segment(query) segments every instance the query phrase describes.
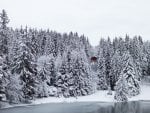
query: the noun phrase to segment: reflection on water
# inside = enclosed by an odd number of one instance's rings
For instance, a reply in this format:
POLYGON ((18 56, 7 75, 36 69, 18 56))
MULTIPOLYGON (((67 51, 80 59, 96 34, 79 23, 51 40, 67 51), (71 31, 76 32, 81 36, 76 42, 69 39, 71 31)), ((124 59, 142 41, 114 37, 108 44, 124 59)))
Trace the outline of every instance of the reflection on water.
POLYGON ((147 102, 125 102, 123 103, 114 103, 114 105, 110 106, 102 106, 100 105, 99 109, 93 112, 90 113, 150 113, 150 102, 145 103, 147 102))
POLYGON ((100 103, 94 102, 90 103, 68 103, 50 104, 45 104, 33 106, 20 107, 5 109, 0 110, 0 113, 150 113, 150 102, 146 102, 142 101, 143 102, 135 102, 117 103, 100 103))
POLYGON ((140 109, 141 105, 140 107, 140 102, 130 102, 128 103, 119 103, 121 104, 117 103, 115 104, 114 109, 114 113, 141 113, 141 107, 140 109))

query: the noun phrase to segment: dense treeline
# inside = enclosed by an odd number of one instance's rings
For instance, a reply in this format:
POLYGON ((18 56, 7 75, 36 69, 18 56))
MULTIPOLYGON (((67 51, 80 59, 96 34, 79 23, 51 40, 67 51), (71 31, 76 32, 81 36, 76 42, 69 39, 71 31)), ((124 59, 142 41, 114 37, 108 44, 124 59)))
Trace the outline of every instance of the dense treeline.
POLYGON ((80 96, 89 95, 93 93, 97 90, 108 90, 110 91, 115 90, 116 92, 114 98, 119 101, 126 101, 130 97, 140 94, 140 87, 139 83, 143 76, 150 76, 150 42, 144 42, 140 36, 135 36, 133 39, 126 35, 125 39, 121 38, 115 38, 112 42, 108 37, 108 40, 102 39, 100 41, 100 45, 95 49, 91 46, 88 40, 84 35, 80 36, 76 33, 69 32, 71 33, 67 34, 68 33, 61 34, 54 31, 46 30, 39 30, 26 27, 26 28, 15 29, 7 27, 9 20, 6 12, 4 9, 0 15, 0 101, 6 100, 12 103, 28 102, 35 98, 41 98, 50 96, 61 97, 75 97, 80 96), (90 57, 94 55, 95 52, 98 59, 95 64, 97 68, 96 72, 91 69, 90 57))
POLYGON ((97 54, 98 58, 98 70, 99 84, 100 89, 109 89, 114 90, 116 91, 115 98, 119 101, 123 101, 127 100, 128 95, 129 97, 137 95, 140 93, 140 87, 139 83, 144 76, 149 76, 149 50, 150 43, 148 42, 143 42, 141 36, 135 36, 134 38, 130 38, 127 34, 124 39, 120 37, 121 38, 115 38, 112 42, 109 37, 107 40, 103 39, 101 39, 97 54), (108 87, 103 87, 106 86, 108 87))
POLYGON ((0 100, 7 100, 10 102, 18 103, 19 102, 26 102, 34 98, 39 98, 51 96, 65 96, 63 97, 87 95, 94 92, 93 84, 91 74, 91 69, 89 64, 89 60, 88 60, 92 53, 91 52, 92 47, 89 43, 88 39, 84 35, 80 36, 76 33, 71 32, 68 34, 61 34, 54 31, 46 30, 40 30, 28 28, 13 29, 7 27, 9 20, 4 9, 1 14, 0 29, 0 56, 1 60, 0 65, 0 96, 0 100))

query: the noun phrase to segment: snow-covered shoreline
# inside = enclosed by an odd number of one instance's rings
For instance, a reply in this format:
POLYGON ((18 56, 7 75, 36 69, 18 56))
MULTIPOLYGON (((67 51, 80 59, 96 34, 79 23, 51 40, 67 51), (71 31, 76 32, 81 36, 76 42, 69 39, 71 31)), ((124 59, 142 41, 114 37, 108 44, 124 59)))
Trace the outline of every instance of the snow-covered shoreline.
MULTIPOLYGON (((117 102, 114 98, 114 92, 112 92, 112 95, 107 95, 108 91, 99 91, 91 95, 78 97, 76 98, 72 97, 68 98, 59 98, 51 97, 39 99, 33 101, 32 104, 36 104, 51 103, 58 103, 69 102, 67 103, 74 102, 117 102)), ((144 84, 145 85, 141 85, 141 93, 138 95, 134 97, 129 98, 128 101, 137 101, 150 100, 150 97, 148 92, 150 91, 150 87, 148 83, 148 85, 144 84)))
MULTIPOLYGON (((91 95, 78 97, 77 98, 73 97, 67 98, 59 97, 61 98, 57 97, 51 97, 39 99, 33 100, 31 104, 24 104, 10 105, 3 108, 2 109, 10 108, 15 107, 21 106, 36 105, 42 104, 55 103, 67 103, 82 102, 93 102, 108 103, 112 103, 117 102, 114 98, 114 92, 112 92, 112 95, 107 95, 108 91, 99 91, 91 95)), ((138 95, 134 97, 128 99, 128 101, 150 101, 149 90, 150 92, 150 85, 148 84, 143 84, 145 85, 141 85, 141 93, 138 95)))

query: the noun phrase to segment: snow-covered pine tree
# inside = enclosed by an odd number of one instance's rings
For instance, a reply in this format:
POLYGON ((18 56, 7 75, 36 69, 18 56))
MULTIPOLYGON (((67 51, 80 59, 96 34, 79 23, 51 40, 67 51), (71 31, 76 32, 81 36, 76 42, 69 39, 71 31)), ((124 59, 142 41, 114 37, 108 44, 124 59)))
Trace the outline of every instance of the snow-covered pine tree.
POLYGON ((56 81, 56 75, 57 73, 56 68, 54 62, 55 64, 54 60, 53 55, 45 56, 46 55, 39 57, 37 61, 38 78, 38 81, 39 83, 37 87, 37 96, 40 98, 50 96, 55 96, 57 95, 53 95, 50 90, 51 90, 52 87, 53 89, 56 81))
POLYGON ((126 33, 125 40, 125 47, 128 52, 130 49, 130 38, 126 33))
POLYGON ((122 73, 126 80, 128 85, 128 95, 130 96, 134 96, 139 94, 140 92, 140 87, 137 75, 137 71, 134 63, 132 58, 129 53, 130 52, 126 52, 126 54, 125 52, 122 58, 123 60, 124 67, 122 71, 122 73))
MULTIPOLYGON (((23 96, 22 87, 22 85, 20 83, 20 75, 15 73, 16 74, 13 74, 10 72, 12 68, 10 64, 10 67, 8 71, 8 82, 6 88, 6 92, 7 90, 6 95, 7 99, 9 102, 10 103, 18 103, 25 102, 25 100, 23 96)), ((10 41, 12 41, 11 44, 12 42, 11 49, 9 51, 9 58, 11 65, 13 61, 14 63, 14 59, 21 53, 18 52, 20 48, 19 44, 20 44, 18 40, 19 40, 20 36, 20 34, 17 30, 16 33, 17 31, 17 36, 13 36, 13 40, 10 41)))
POLYGON ((111 41, 109 37, 108 37, 106 49, 106 53, 104 55, 105 61, 106 73, 106 77, 107 83, 111 89, 112 90, 114 90, 113 77, 113 75, 112 77, 110 73, 111 71, 111 67, 110 63, 111 65, 111 60, 113 53, 113 49, 111 41))
POLYGON ((65 50, 65 46, 63 42, 64 40, 59 41, 61 42, 59 48, 59 53, 61 56, 62 57, 65 50))
POLYGON ((110 74, 112 77, 112 82, 113 86, 115 86, 117 81, 118 81, 120 74, 122 70, 122 65, 120 64, 122 64, 121 60, 122 62, 121 57, 118 51, 116 50, 111 60, 111 64, 110 62, 111 68, 110 74))
POLYGON ((112 44, 113 46, 114 51, 118 50, 119 42, 118 38, 116 36, 113 40, 112 44))
POLYGON ((52 43, 50 34, 48 33, 47 32, 45 36, 46 36, 45 48, 44 51, 45 51, 45 55, 49 55, 52 54, 52 50, 51 52, 52 47, 51 43, 52 43))
POLYGON ((122 37, 119 37, 118 42, 117 46, 118 44, 118 51, 120 55, 121 57, 126 50, 125 45, 125 43, 122 37))
POLYGON ((104 90, 108 89, 106 79, 106 71, 105 62, 105 58, 104 58, 102 53, 100 50, 99 53, 100 51, 97 65, 97 78, 98 76, 97 80, 98 78, 97 83, 97 89, 100 90, 104 90))
POLYGON ((66 97, 73 96, 74 96, 73 93, 72 95, 70 90, 73 90, 69 88, 74 86, 72 86, 73 84, 73 83, 69 81, 73 81, 72 78, 73 80, 72 73, 73 65, 71 56, 71 52, 69 49, 65 54, 64 52, 63 59, 63 60, 61 64, 60 69, 57 71, 59 71, 55 80, 56 80, 55 86, 59 88, 60 92, 61 93, 57 95, 59 96, 62 95, 66 97))
POLYGON ((49 96, 48 91, 48 86, 49 88, 48 84, 50 84, 49 80, 50 82, 50 77, 49 79, 50 75, 49 77, 50 73, 49 68, 47 67, 49 67, 47 63, 48 62, 44 62, 44 63, 41 69, 39 70, 38 75, 38 82, 39 82, 37 90, 37 97, 39 97, 40 98, 49 96))
POLYGON ((9 19, 5 10, 2 10, 2 13, 0 13, 0 55, 4 58, 2 59, 6 59, 4 61, 5 65, 5 69, 8 69, 8 61, 9 63, 8 54, 8 48, 9 34, 9 28, 7 26, 8 22, 9 24, 9 19))
POLYGON ((9 77, 9 81, 7 85, 7 98, 9 102, 10 103, 14 104, 15 102, 15 104, 19 103, 23 103, 26 102, 26 101, 23 94, 22 89, 22 85, 20 83, 20 76, 17 74, 10 74, 9 77))
POLYGON ((28 33, 29 31, 28 36, 28 42, 27 40, 26 44, 30 49, 32 53, 33 54, 37 57, 38 54, 37 54, 39 50, 39 46, 36 38, 37 38, 37 31, 33 29, 29 29, 28 33))
POLYGON ((59 39, 58 35, 59 36, 56 32, 52 32, 51 35, 51 55, 52 53, 55 58, 58 54, 58 37, 59 39))
POLYGON ((20 53, 19 55, 15 56, 14 61, 12 64, 11 70, 11 74, 16 75, 14 74, 18 74, 20 78, 22 87, 22 91, 24 95, 24 98, 27 99, 32 99, 36 93, 35 91, 36 91, 35 89, 37 81, 36 82, 36 77, 37 73, 35 61, 34 56, 29 49, 25 44, 21 42, 20 45, 19 53, 20 53))
POLYGON ((145 42, 143 46, 144 60, 146 62, 143 63, 145 67, 143 67, 143 75, 148 76, 150 75, 150 43, 149 42, 145 42))
POLYGON ((123 73, 121 73, 119 79, 116 84, 115 90, 115 94, 114 99, 116 99, 118 101, 123 101, 123 102, 128 100, 128 85, 126 79, 127 78, 125 78, 123 73))
MULTIPOLYGON (((147 52, 146 52, 147 50, 145 51, 145 46, 147 46, 147 42, 145 43, 145 42, 143 42, 142 37, 140 36, 138 38, 139 41, 138 42, 139 42, 139 49, 141 50, 139 52, 140 52, 140 55, 139 55, 140 57, 138 58, 138 63, 139 65, 138 66, 140 66, 140 69, 139 70, 141 75, 140 78, 144 77, 145 75, 147 75, 146 70, 147 70, 148 62, 147 62, 147 52), (141 69, 141 70, 140 70, 141 69)), ((148 43, 150 43, 148 42, 148 43)), ((148 48, 147 48, 148 49, 148 48)))
POLYGON ((50 77, 50 84, 48 85, 53 86, 54 86, 56 82, 56 75, 57 77, 55 64, 54 58, 51 58, 48 65, 49 65, 50 77))
POLYGON ((68 89, 69 91, 68 80, 70 78, 70 74, 68 72, 67 68, 67 64, 65 60, 63 60, 60 68, 58 73, 57 74, 55 86, 58 88, 59 92, 58 96, 60 96, 69 97, 70 95, 68 89))
POLYGON ((40 31, 38 35, 39 43, 40 48, 39 49, 39 56, 44 55, 45 51, 46 44, 47 40, 47 35, 44 31, 40 31))
POLYGON ((75 85, 76 89, 75 89, 77 96, 86 95, 92 94, 94 92, 94 88, 93 77, 95 77, 90 75, 92 75, 90 66, 87 61, 86 58, 86 56, 84 52, 82 51, 79 52, 79 50, 76 54, 76 56, 77 56, 74 64, 73 77, 75 77, 75 85))
POLYGON ((45 62, 42 67, 43 68, 39 70, 38 74, 42 81, 48 80, 49 79, 48 76, 50 73, 48 69, 48 65, 47 67, 48 64, 45 62))
POLYGON ((1 15, 0 13, 0 21, 1 27, 2 29, 6 29, 7 27, 8 22, 9 24, 9 20, 6 12, 3 8, 1 15))
POLYGON ((140 80, 140 79, 142 75, 140 74, 142 74, 142 70, 143 66, 142 67, 144 55, 143 52, 143 48, 139 41, 137 36, 136 35, 133 39, 134 40, 131 40, 130 44, 131 42, 130 47, 130 53, 133 58, 133 62, 134 62, 137 69, 137 76, 139 80, 140 80))
POLYGON ((6 89, 8 76, 8 72, 7 74, 5 70, 3 70, 3 59, 4 58, 0 57, 0 101, 5 100, 6 100, 6 96, 7 92, 6 89))
POLYGON ((91 46, 90 46, 88 38, 87 38, 83 35, 80 37, 80 41, 81 39, 83 44, 82 45, 85 51, 87 57, 90 58, 91 54, 91 46))

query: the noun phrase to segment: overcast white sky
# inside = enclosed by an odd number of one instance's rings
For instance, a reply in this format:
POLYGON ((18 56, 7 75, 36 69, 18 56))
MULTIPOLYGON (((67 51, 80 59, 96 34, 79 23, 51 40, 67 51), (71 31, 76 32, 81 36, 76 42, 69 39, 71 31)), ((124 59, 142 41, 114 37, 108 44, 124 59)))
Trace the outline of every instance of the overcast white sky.
POLYGON ((121 36, 125 36, 126 33, 132 36, 137 35, 141 35, 146 40, 150 39, 150 0, 0 0, 0 10, 4 9, 6 10, 11 21, 10 20, 9 26, 14 27, 14 28, 27 25, 34 28, 41 28, 45 29, 48 28, 52 30, 55 30, 62 33, 71 31, 76 32, 80 34, 84 34, 89 37, 89 39, 92 45, 97 45, 101 37, 105 37, 110 36, 110 37, 121 36))

